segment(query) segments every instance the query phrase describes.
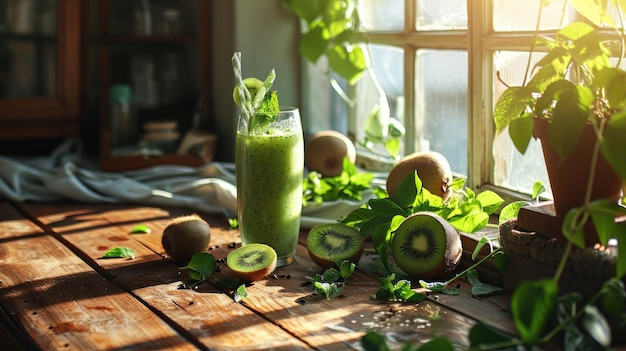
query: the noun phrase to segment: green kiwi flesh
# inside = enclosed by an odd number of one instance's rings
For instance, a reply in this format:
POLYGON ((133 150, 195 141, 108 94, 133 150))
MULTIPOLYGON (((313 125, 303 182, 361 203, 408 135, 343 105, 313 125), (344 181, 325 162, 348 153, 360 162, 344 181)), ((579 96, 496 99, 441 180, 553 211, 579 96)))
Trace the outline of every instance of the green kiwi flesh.
POLYGON ((245 281, 256 281, 261 279, 273 272, 276 267, 277 259, 277 255, 274 249, 268 245, 259 243, 252 243, 240 247, 230 252, 227 257, 227 265, 238 278, 245 281))
POLYGON ((462 252, 462 246, 459 233, 451 224, 441 217, 431 212, 417 212, 404 220, 397 229, 391 242, 391 254, 397 266, 410 275, 422 279, 446 279, 455 270, 460 260, 462 252))
POLYGON ((317 265, 323 268, 329 268, 334 266, 336 262, 346 260, 357 264, 363 252, 363 239, 358 230, 354 228, 341 223, 330 223, 318 225, 311 229, 307 237, 307 246, 310 257, 317 265))
POLYGON ((181 262, 189 261, 194 254, 205 251, 208 247, 210 239, 210 228, 207 222, 197 215, 193 214, 173 218, 167 225, 163 232, 162 239, 162 245, 165 251, 174 261, 181 262))

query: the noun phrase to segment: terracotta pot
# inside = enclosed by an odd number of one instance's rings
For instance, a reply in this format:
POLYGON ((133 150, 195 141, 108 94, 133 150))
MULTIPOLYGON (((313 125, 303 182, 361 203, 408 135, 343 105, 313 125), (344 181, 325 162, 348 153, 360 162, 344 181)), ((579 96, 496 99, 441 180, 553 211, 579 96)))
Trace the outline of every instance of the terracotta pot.
MULTIPOLYGON (((547 132, 548 122, 535 117, 533 133, 541 142, 545 161, 554 199, 554 205, 557 216, 565 216, 570 209, 581 206, 584 201, 586 189, 590 174, 590 167, 596 136, 591 125, 586 126, 578 142, 572 151, 565 159, 561 159, 549 144, 547 140, 547 132)), ((596 168, 591 199, 609 198, 618 200, 621 192, 621 180, 619 176, 610 166, 600 152, 596 168)))

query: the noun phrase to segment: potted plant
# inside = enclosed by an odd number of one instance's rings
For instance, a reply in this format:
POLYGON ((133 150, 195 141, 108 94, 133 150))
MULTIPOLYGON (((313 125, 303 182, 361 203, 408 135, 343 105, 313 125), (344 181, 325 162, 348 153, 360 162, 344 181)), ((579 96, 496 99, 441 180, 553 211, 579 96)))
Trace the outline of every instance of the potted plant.
POLYGON ((553 192, 556 215, 563 218, 564 235, 581 247, 585 246, 584 227, 591 217, 601 243, 605 244, 618 231, 614 216, 624 213, 624 209, 618 205, 622 182, 626 176, 626 72, 618 67, 621 59, 613 66, 610 59, 617 54, 609 49, 617 46, 612 44, 624 41, 623 31, 613 36, 613 42, 600 28, 600 21, 607 21, 605 3, 591 2, 574 2, 574 7, 597 25, 580 22, 572 23, 559 30, 554 38, 539 38, 538 42, 546 51, 546 55, 535 65, 532 77, 524 85, 507 87, 496 103, 494 113, 494 122, 498 133, 507 130, 517 150, 524 154, 532 136, 541 141, 549 177, 553 192))
MULTIPOLYGON (((327 57, 329 70, 334 72, 345 80, 350 85, 356 84, 365 74, 369 75, 379 96, 378 102, 365 119, 365 137, 359 144, 371 151, 375 150, 373 145, 382 145, 392 160, 397 159, 400 149, 400 143, 405 131, 402 123, 390 115, 389 104, 385 93, 379 83, 371 66, 366 45, 366 31, 359 31, 359 17, 355 0, 328 0, 322 1, 300 0, 285 0, 286 6, 302 20, 303 32, 299 49, 304 58, 315 65, 321 57, 327 57)), ((348 105, 355 105, 335 79, 330 78, 331 86, 348 105)))

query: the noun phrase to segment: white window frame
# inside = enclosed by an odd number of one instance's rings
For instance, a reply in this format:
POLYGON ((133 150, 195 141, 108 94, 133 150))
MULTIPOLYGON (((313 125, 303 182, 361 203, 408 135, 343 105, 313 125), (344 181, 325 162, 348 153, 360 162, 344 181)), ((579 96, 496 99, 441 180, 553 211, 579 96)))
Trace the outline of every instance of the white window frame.
MULTIPOLYGON (((497 32, 493 31, 492 0, 466 0, 468 19, 467 30, 433 31, 416 31, 417 6, 415 0, 405 0, 404 32, 367 32, 368 43, 389 45, 402 48, 404 52, 404 104, 406 133, 405 138, 405 155, 419 150, 416 140, 416 73, 415 69, 416 51, 422 49, 439 49, 466 50, 468 54, 468 104, 467 109, 468 119, 468 164, 467 185, 473 189, 490 189, 498 192, 508 201, 522 198, 528 200, 528 196, 494 185, 492 147, 495 130, 493 119, 494 92, 493 71, 494 66, 493 55, 499 50, 527 51, 535 37, 534 31, 520 32, 497 32)), ((348 132, 356 135, 356 115, 349 112, 348 132)))

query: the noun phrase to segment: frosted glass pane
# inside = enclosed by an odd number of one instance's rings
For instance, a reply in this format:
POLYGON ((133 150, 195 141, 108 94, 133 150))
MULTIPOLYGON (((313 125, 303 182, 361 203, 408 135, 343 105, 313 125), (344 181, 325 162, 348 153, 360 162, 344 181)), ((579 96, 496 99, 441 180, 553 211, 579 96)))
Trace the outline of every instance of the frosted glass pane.
MULTIPOLYGON (((492 149, 494 160, 494 181, 495 185, 506 187, 524 193, 531 194, 533 184, 537 181, 542 182, 548 191, 541 196, 552 197, 540 142, 532 138, 525 155, 518 152, 511 141, 507 129, 495 138, 492 149)), ((521 85, 528 60, 528 52, 498 52, 494 57, 494 72, 500 72, 500 78, 494 75, 494 97, 496 101, 505 89, 507 85, 521 85)), ((534 54, 531 58, 531 68, 544 54, 534 54)))
POLYGON ((369 31, 396 31, 404 29, 404 0, 388 0, 384 1, 376 0, 362 0, 358 2, 360 19, 363 27, 369 31))
POLYGON ((468 153, 467 114, 467 78, 467 51, 439 50, 419 50, 417 54, 416 71, 416 121, 418 141, 421 150, 430 149, 441 153, 447 157, 453 171, 460 174, 467 175, 468 153))
MULTIPOLYGON (((357 135, 361 140, 365 136, 364 128, 365 120, 379 100, 379 92, 373 79, 376 79, 380 87, 384 92, 388 100, 390 111, 390 115, 402 122, 404 122, 404 51, 399 48, 390 46, 371 44, 368 51, 371 53, 371 57, 373 68, 372 75, 368 74, 364 75, 357 85, 356 112, 358 121, 355 127, 357 135)), ((384 155, 388 154, 380 147, 375 150, 384 155)))
POLYGON ((468 18, 467 11, 467 0, 448 0, 444 1, 428 0, 416 0, 417 15, 416 22, 418 30, 450 30, 467 29, 467 22, 468 18))
MULTIPOLYGON (((541 0, 535 0, 515 1, 505 0, 493 0, 494 20, 494 30, 499 31, 511 31, 534 30, 536 26, 536 20, 539 12, 541 0)), ((564 13, 563 9, 564 0, 552 0, 548 6, 543 7, 540 27, 543 29, 554 29, 560 27, 560 23, 570 23, 574 17, 575 12, 568 8, 564 13)))

